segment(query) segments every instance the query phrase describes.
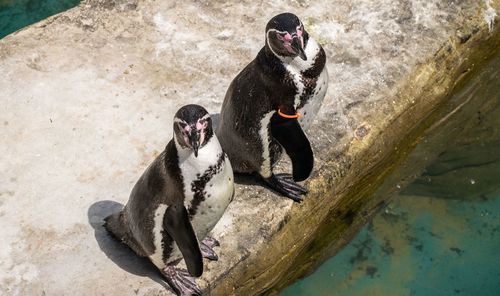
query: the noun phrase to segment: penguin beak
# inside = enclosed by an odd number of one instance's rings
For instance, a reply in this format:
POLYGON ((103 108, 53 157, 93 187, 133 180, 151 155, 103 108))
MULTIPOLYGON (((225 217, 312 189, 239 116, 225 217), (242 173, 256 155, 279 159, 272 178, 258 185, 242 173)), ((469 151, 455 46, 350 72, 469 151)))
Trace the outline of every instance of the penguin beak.
POLYGON ((305 61, 306 59, 307 61, 307 57, 302 47, 302 43, 300 39, 300 37, 293 37, 292 41, 291 42, 291 46, 294 51, 298 56, 305 61))
POLYGON ((198 131, 194 130, 196 131, 192 131, 189 136, 189 143, 193 151, 196 158, 198 156, 199 142, 200 135, 199 135, 198 131))

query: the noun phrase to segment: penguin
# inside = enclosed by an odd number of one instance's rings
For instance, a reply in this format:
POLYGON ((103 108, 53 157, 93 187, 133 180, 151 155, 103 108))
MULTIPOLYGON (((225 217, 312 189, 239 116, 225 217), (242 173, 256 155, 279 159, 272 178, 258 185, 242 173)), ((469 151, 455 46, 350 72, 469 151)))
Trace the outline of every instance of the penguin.
POLYGON ((291 13, 283 13, 273 17, 267 24, 265 45, 259 52, 256 58, 245 67, 231 82, 222 105, 219 124, 216 131, 222 146, 228 155, 236 173, 256 173, 265 181, 270 188, 297 202, 301 202, 307 190, 296 182, 307 179, 313 168, 314 158, 310 143, 304 132, 310 125, 320 108, 326 93, 328 84, 328 74, 325 66, 326 58, 323 48, 308 34, 299 18, 291 13), (291 160, 294 174, 273 174, 273 167, 281 157, 283 148, 291 160))
POLYGON ((202 275, 203 269, 202 257, 212 260, 219 259, 212 247, 220 245, 217 240, 207 235, 213 228, 221 217, 234 196, 233 171, 228 158, 213 131, 211 119, 208 112, 202 107, 197 105, 186 105, 178 110, 174 118, 174 136, 165 149, 147 168, 133 188, 126 206, 119 212, 106 217, 104 226, 110 234, 125 244, 140 256, 148 258, 160 271, 168 283, 178 295, 201 295, 201 291, 194 278, 202 275), (186 262, 187 270, 177 267, 182 258, 186 262))

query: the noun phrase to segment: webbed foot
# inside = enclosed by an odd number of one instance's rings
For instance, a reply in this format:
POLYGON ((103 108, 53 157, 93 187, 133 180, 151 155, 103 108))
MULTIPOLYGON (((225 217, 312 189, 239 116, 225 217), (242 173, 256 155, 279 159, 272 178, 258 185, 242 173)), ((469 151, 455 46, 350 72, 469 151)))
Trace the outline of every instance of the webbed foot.
POLYGON ((170 285, 177 295, 184 296, 201 296, 202 293, 199 287, 196 283, 195 278, 191 276, 187 270, 174 267, 175 266, 166 266, 162 271, 162 273, 166 279, 169 285, 170 285))
POLYGON ((270 188, 287 197, 299 203, 303 200, 302 196, 308 193, 307 189, 295 182, 291 174, 282 173, 282 174, 271 175, 271 177, 265 179, 270 188))
POLYGON ((217 261, 218 260, 218 256, 213 249, 216 246, 220 246, 220 243, 215 239, 211 237, 207 236, 200 244, 200 249, 203 257, 213 261, 217 261))

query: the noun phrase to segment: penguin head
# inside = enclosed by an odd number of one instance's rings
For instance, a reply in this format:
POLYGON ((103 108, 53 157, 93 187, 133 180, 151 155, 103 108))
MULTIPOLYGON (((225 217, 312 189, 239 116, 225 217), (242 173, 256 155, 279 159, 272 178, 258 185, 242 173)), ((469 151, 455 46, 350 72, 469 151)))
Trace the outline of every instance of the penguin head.
POLYGON ((276 55, 280 57, 290 57, 294 58, 298 56, 303 60, 307 60, 307 57, 304 51, 305 45, 307 43, 308 35, 302 23, 297 16, 291 13, 282 13, 272 18, 268 23, 266 27, 266 46, 276 55))
POLYGON ((198 150, 208 143, 208 142, 213 135, 212 122, 209 113, 203 107, 194 104, 190 104, 179 109, 175 115, 174 120, 174 134, 178 143, 182 148, 191 149, 196 157, 198 156, 198 150))

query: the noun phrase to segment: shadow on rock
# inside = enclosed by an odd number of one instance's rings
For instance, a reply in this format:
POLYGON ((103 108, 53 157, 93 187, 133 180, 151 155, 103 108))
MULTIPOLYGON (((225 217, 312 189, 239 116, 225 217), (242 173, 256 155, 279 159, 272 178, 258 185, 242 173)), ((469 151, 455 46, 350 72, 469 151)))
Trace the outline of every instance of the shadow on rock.
POLYGON ((110 259, 122 269, 130 273, 140 276, 146 276, 160 284, 165 288, 170 290, 170 288, 164 281, 161 274, 153 264, 148 259, 137 255, 127 246, 118 241, 107 232, 103 225, 104 223, 104 219, 111 214, 119 211, 123 208, 122 204, 112 201, 107 200, 97 202, 91 205, 88 210, 88 216, 89 224, 93 227, 96 240, 100 248, 106 255, 110 259))
POLYGON ((236 184, 245 185, 255 185, 263 187, 267 187, 267 184, 258 176, 256 174, 238 173, 234 172, 234 181, 236 184))

